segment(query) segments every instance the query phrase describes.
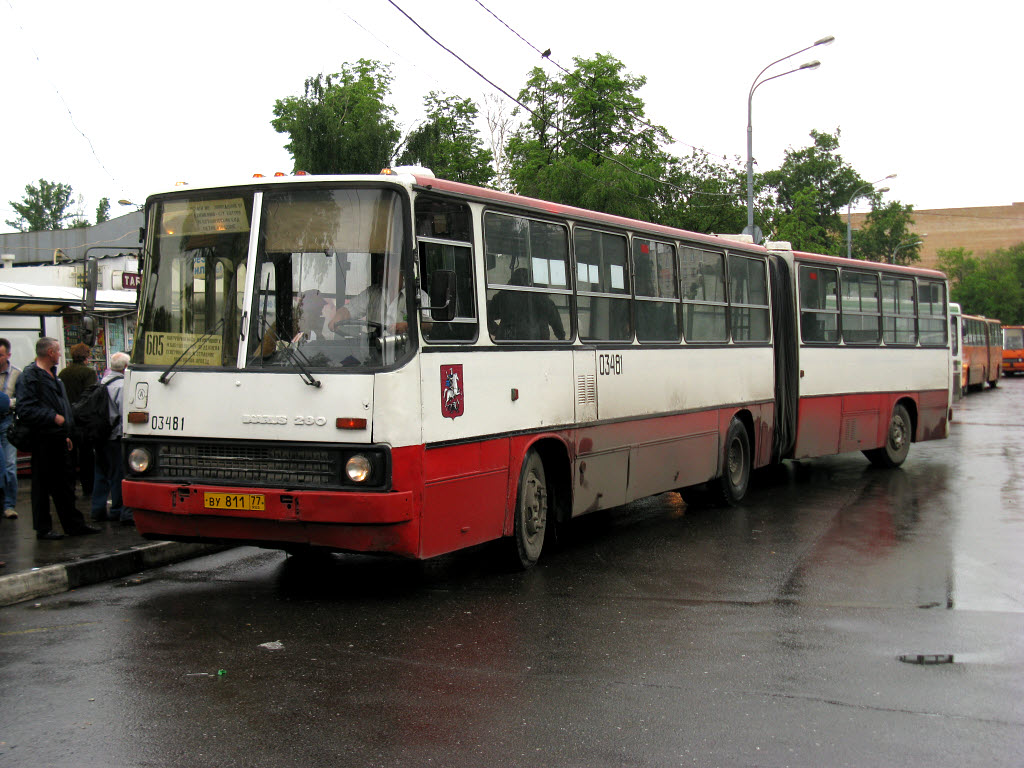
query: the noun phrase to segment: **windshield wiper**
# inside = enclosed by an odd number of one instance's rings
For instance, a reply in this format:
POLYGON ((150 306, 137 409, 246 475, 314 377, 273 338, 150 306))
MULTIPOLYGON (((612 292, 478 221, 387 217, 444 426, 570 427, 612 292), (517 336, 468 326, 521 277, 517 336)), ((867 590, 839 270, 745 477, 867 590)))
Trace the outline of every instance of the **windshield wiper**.
MULTIPOLYGON (((315 378, 310 372, 306 366, 312 363, 290 343, 278 340, 275 344, 279 350, 283 350, 286 356, 300 371, 300 376, 305 384, 319 388, 323 383, 315 378)), ((264 297, 263 310, 259 319, 260 325, 260 337, 265 338, 269 325, 266 320, 270 277, 268 273, 264 297)))
POLYGON ((286 355, 300 371, 300 376, 307 385, 310 385, 318 388, 322 386, 322 382, 313 376, 306 366, 312 364, 304 354, 290 343, 286 342, 282 349, 285 351, 286 355), (302 361, 305 360, 305 365, 302 361))
POLYGON ((189 361, 203 344, 207 340, 213 336, 225 323, 223 316, 211 329, 200 336, 187 348, 183 351, 175 361, 162 373, 158 379, 160 383, 166 384, 173 375, 179 365, 183 365, 189 361))

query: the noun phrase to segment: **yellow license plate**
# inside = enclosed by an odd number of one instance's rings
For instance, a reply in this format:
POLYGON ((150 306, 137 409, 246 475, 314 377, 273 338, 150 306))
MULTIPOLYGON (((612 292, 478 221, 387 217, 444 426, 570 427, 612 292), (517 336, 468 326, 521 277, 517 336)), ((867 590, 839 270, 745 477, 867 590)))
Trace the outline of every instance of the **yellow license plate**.
POLYGON ((204 493, 204 507, 208 509, 254 511, 263 511, 265 507, 265 496, 260 494, 204 493))

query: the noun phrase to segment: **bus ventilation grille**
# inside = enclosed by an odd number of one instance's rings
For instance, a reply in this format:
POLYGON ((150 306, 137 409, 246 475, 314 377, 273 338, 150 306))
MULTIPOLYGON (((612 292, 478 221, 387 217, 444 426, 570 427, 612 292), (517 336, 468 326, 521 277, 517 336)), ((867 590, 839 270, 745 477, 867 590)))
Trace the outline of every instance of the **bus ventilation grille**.
POLYGON ((596 403, 597 399, 596 375, 579 375, 577 378, 577 404, 583 405, 585 404, 596 403))

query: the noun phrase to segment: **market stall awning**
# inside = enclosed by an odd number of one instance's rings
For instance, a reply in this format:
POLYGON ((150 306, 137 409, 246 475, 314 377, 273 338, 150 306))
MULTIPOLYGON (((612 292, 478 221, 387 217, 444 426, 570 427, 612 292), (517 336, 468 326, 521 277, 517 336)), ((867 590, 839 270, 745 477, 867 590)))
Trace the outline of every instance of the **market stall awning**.
MULTIPOLYGON (((82 311, 83 301, 83 292, 80 288, 0 282, 0 313, 11 313, 40 315, 82 311)), ((127 291, 101 290, 97 292, 95 311, 104 313, 117 312, 130 312, 135 310, 135 294, 127 291)))

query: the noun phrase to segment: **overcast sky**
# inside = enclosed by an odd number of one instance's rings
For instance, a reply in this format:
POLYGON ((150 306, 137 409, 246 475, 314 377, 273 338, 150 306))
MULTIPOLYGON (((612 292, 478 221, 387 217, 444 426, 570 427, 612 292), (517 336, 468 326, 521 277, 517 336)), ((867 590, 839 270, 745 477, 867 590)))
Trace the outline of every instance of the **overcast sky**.
MULTIPOLYGON (((646 76, 647 119, 667 127, 681 155, 695 145, 719 156, 746 157, 747 91, 765 64, 832 34, 836 43, 796 56, 792 66, 817 57, 821 69, 795 73, 760 86, 753 99, 753 153, 762 171, 777 167, 787 148, 807 146, 811 129, 842 132, 840 153, 868 181, 896 173, 887 196, 920 209, 1004 205, 1023 200, 1021 147, 1022 112, 1020 42, 1024 5, 984 0, 953 6, 891 0, 848 3, 794 0, 690 3, 638 0, 622 3, 537 0, 395 0, 411 17, 501 88, 516 96, 532 67, 545 64, 533 47, 552 50, 552 59, 570 69, 573 57, 610 52, 633 74, 646 76)), ((41 178, 70 184, 91 221, 100 197, 111 198, 113 217, 127 211, 115 202, 123 197, 137 202, 178 182, 231 181, 293 168, 282 135, 270 126, 275 99, 301 94, 305 78, 366 57, 393 63, 393 101, 403 133, 423 118, 422 97, 432 89, 481 101, 496 90, 417 29, 387 0, 292 0, 283 4, 183 0, 167 3, 109 0, 1 0, 0 4, 2 103, 0 111, 0 232, 14 230, 3 222, 16 216, 8 201, 21 201, 26 185, 41 178)))

